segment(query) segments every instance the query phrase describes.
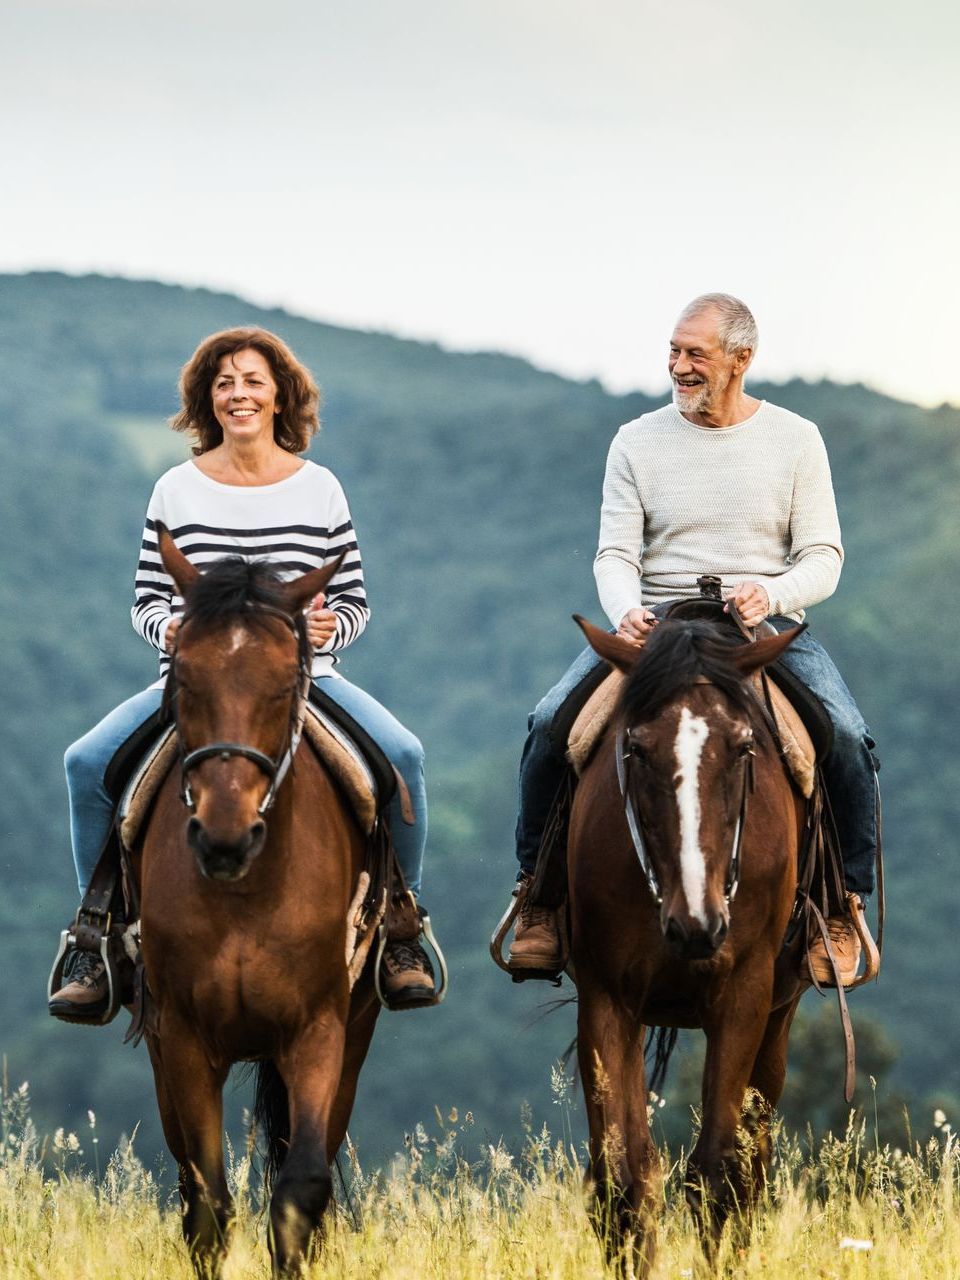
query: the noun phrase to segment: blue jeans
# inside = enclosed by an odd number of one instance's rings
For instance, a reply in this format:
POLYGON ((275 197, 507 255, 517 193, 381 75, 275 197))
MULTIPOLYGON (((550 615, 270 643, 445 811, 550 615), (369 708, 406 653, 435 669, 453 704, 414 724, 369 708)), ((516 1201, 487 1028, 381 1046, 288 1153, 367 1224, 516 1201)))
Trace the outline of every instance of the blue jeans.
MULTIPOLYGON (((824 648, 806 630, 785 653, 780 661, 820 698, 833 725, 834 741, 830 755, 823 761, 823 770, 836 820, 847 888, 865 897, 873 891, 877 840, 876 818, 875 743, 844 680, 824 648)), ((531 714, 520 766, 520 805, 516 831, 517 853, 521 871, 532 875, 550 807, 564 776, 566 744, 553 740, 552 725, 556 712, 580 681, 603 660, 587 647, 531 714)), ((777 616, 769 620, 780 632, 797 624, 791 619, 777 616)))
MULTIPOLYGON (((162 689, 149 688, 124 701, 67 750, 64 760, 69 794, 71 843, 81 897, 85 892, 113 821, 113 803, 104 786, 104 773, 117 748, 160 707, 162 689)), ((416 820, 412 827, 404 823, 398 796, 387 807, 399 865, 409 888, 419 895, 423 855, 427 832, 427 807, 421 742, 372 697, 343 678, 324 676, 317 679, 318 686, 354 718, 379 745, 402 776, 408 788, 416 820)))

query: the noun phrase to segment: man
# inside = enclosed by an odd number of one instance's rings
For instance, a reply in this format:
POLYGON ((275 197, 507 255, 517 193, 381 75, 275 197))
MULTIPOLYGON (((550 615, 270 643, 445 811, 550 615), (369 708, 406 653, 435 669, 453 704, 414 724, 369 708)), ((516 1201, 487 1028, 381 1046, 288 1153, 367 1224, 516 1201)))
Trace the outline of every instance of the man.
MULTIPOLYGON (((604 481, 599 543, 594 569, 601 603, 618 633, 640 647, 657 624, 656 605, 698 594, 697 576, 708 573, 721 576, 725 597, 735 603, 746 625, 755 626, 766 618, 780 631, 804 619, 804 610, 833 594, 844 557, 827 455, 816 425, 788 411, 747 394, 742 383, 757 348, 757 327, 747 305, 727 294, 705 294, 686 306, 672 335, 668 362, 674 402, 621 427, 610 448, 604 481)), ((836 816, 847 888, 865 898, 873 889, 877 835, 874 743, 846 684, 822 646, 805 631, 785 653, 782 662, 821 699, 834 727, 834 745, 823 769, 836 816)), ((532 875, 546 819, 563 775, 565 744, 551 739, 552 720, 567 696, 601 659, 588 648, 534 710, 521 763, 517 848, 521 881, 532 875)), ((556 912, 523 904, 508 962, 512 970, 556 971, 562 959, 556 912)), ((860 941, 848 916, 827 922, 844 985, 854 980, 860 955, 860 941)), ((834 980, 825 948, 819 938, 811 947, 810 968, 819 982, 834 980)))

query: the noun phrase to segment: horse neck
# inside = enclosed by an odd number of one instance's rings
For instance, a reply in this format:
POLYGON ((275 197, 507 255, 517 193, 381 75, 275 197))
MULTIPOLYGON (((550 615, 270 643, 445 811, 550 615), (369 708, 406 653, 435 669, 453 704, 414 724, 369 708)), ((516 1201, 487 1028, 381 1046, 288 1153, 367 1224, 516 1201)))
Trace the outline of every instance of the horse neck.
POLYGON ((263 851, 257 861, 275 880, 337 897, 340 890, 351 897, 363 863, 364 841, 339 789, 324 766, 318 761, 308 743, 302 743, 294 764, 267 817, 267 833, 263 851))

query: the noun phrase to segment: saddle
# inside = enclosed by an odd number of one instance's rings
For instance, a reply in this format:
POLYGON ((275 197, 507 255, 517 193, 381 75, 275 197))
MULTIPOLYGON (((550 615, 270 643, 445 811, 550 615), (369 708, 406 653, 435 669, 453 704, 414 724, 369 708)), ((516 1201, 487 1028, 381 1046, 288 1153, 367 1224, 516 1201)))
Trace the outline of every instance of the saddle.
MULTIPOLYGON (((66 963, 71 950, 94 951, 104 960, 108 979, 108 1000, 99 1024, 113 1020, 122 1004, 132 1006, 132 1021, 126 1039, 138 1042, 145 1028, 146 991, 139 951, 139 897, 130 859, 159 790, 181 754, 175 728, 160 708, 119 747, 105 773, 105 787, 115 804, 115 819, 72 927, 63 931, 47 988, 52 995, 66 977, 66 963)), ((359 977, 375 938, 379 935, 378 962, 387 941, 411 935, 411 914, 419 911, 397 866, 385 809, 399 791, 402 820, 412 825, 415 817, 405 783, 381 748, 346 711, 311 683, 299 751, 312 749, 333 779, 367 840, 367 855, 348 914, 346 959, 352 987, 359 977)), ((416 918, 437 954, 446 987, 446 967, 426 916, 416 918)))

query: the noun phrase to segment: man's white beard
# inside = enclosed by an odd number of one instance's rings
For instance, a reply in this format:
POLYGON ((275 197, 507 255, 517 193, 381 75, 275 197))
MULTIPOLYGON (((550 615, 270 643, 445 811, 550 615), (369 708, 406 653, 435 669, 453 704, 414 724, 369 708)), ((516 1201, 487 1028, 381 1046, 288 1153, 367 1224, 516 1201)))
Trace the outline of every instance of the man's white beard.
POLYGON ((675 381, 673 387, 673 401, 679 411, 689 413, 701 413, 708 407, 710 399, 710 386, 705 382, 682 392, 675 381))

